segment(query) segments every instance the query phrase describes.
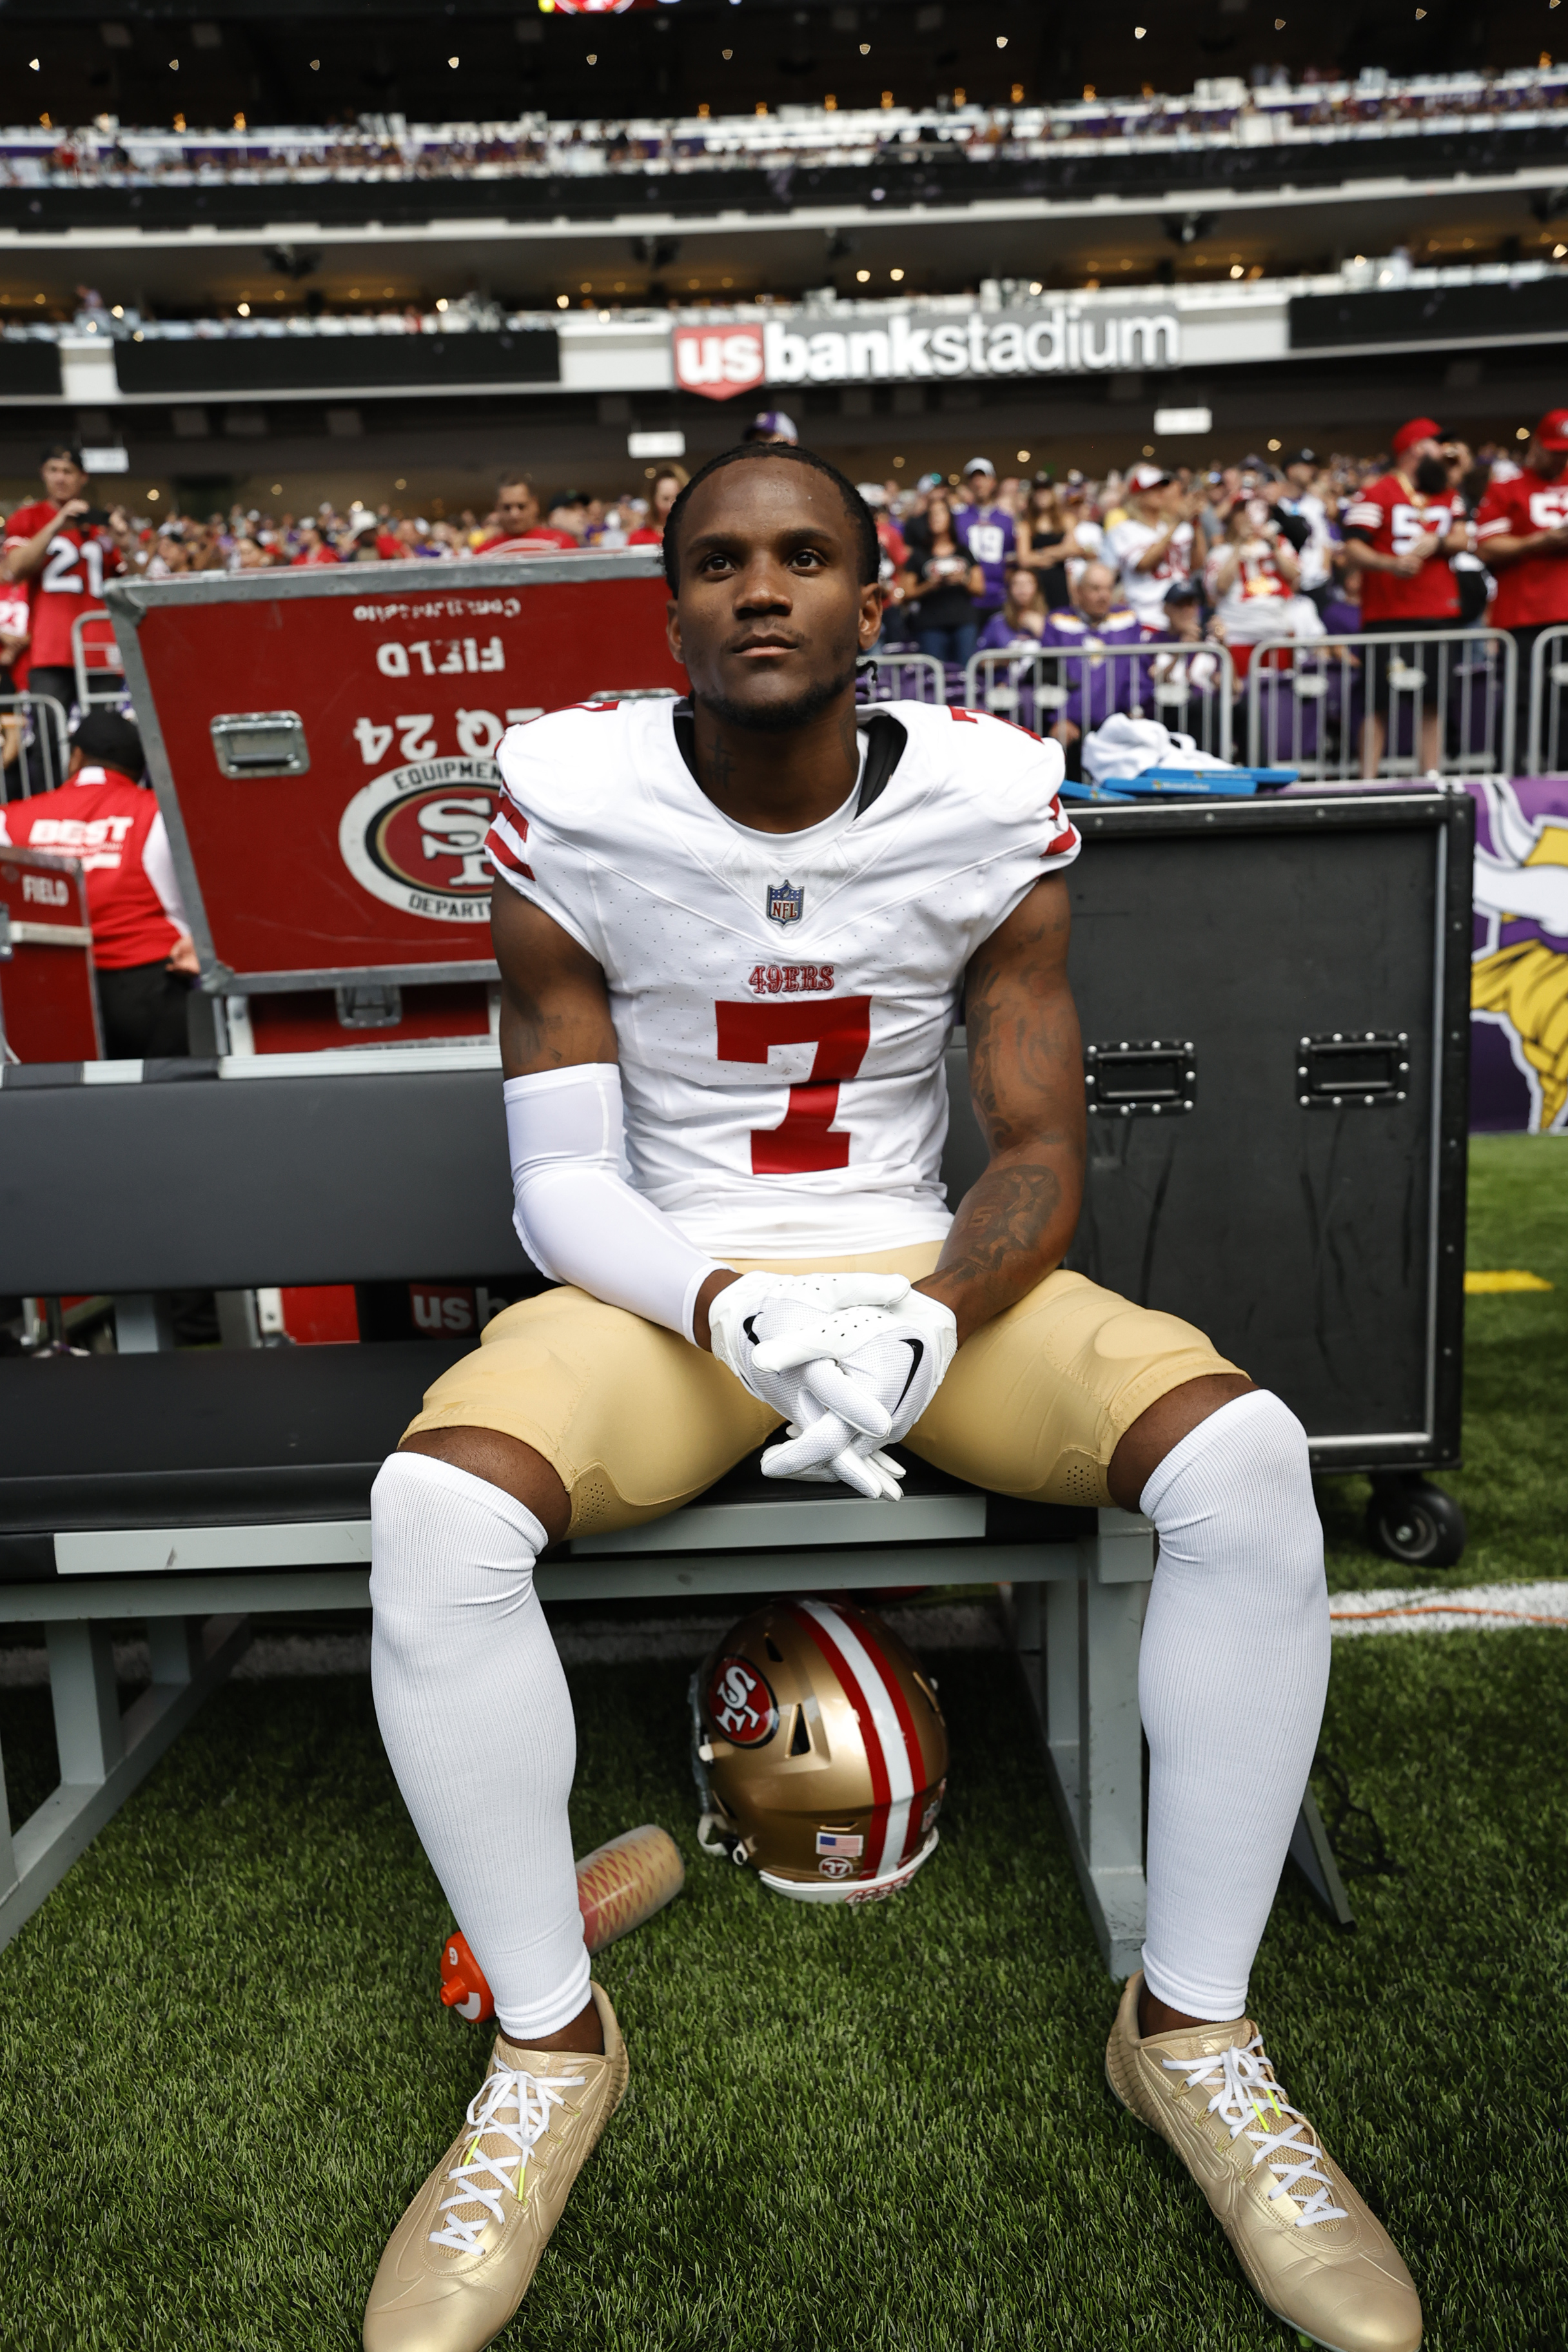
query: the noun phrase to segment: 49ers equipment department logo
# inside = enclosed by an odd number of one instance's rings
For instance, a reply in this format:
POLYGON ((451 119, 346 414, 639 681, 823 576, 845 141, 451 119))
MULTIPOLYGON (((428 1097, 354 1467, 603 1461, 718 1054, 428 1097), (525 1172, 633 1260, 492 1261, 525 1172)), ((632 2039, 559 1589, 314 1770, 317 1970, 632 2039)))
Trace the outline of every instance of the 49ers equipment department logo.
POLYGON ((384 902, 427 919, 463 923, 487 922, 493 880, 483 846, 501 794, 494 761, 489 758, 447 757, 397 766, 366 783, 347 803, 340 824, 339 845, 345 864, 359 884, 384 902))

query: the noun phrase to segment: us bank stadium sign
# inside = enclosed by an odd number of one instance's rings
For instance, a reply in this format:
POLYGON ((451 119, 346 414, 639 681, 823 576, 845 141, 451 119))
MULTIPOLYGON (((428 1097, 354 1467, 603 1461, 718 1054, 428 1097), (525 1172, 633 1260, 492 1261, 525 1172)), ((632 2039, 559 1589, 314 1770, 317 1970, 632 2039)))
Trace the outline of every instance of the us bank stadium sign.
POLYGON ((1033 378, 1055 375, 1175 369, 1182 364, 1181 323, 1174 308, 1138 309, 1063 303, 1022 311, 970 310, 967 313, 892 310, 829 325, 822 314, 789 313, 771 320, 679 325, 673 331, 674 374, 679 387, 715 399, 729 399, 765 384, 909 383, 924 380, 1033 378))

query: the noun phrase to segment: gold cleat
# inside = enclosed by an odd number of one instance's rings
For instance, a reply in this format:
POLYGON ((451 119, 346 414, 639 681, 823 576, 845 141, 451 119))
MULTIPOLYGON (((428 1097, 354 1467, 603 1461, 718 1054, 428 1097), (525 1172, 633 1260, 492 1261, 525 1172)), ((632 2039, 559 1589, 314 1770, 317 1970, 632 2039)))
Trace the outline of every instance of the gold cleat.
POLYGON ((591 1989, 603 2030, 605 2054, 526 2050, 497 2039, 485 2084, 469 2105, 464 2128, 405 2211, 384 2252, 364 2313, 363 2352, 480 2352, 508 2323, 522 2300, 578 2173, 624 2095, 629 2072, 625 2045, 610 2000, 596 1983, 591 1989))
POLYGON ((1424 2328, 1417 2290, 1391 2240, 1326 2150, 1312 2125, 1287 2102, 1252 2021, 1198 2025, 1142 2037, 1138 2029, 1141 1971, 1126 1986, 1107 2047, 1106 2070, 1110 2088, 1121 2103, 1169 2143, 1203 2189, 1250 2284, 1267 2308, 1310 2343, 1334 2352, 1417 2352, 1424 2328))

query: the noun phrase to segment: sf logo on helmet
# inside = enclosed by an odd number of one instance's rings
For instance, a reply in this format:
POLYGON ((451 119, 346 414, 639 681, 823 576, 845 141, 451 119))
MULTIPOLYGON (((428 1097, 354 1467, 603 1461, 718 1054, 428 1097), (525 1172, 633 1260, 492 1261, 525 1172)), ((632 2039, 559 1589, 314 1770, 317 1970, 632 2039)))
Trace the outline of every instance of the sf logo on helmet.
POLYGON ((745 1659, 732 1655, 721 1659, 710 1675, 707 1697, 710 1720, 723 1736, 738 1746, 752 1747, 765 1743, 777 1728, 778 1712, 772 1690, 758 1671, 745 1659))

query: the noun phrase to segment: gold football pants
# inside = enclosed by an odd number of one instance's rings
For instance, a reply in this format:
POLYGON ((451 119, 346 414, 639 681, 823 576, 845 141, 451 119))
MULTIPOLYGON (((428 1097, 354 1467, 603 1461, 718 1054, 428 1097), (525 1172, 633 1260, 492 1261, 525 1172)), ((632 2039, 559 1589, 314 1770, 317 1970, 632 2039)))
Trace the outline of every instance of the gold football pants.
MULTIPOLYGON (((572 1535, 626 1528, 658 1517, 692 1499, 778 1430, 780 1420, 715 1359, 668 1329, 565 1286, 509 1307, 489 1324, 479 1347, 436 1381, 406 1434, 473 1425, 503 1432, 535 1448, 555 1469, 572 1501, 572 1535)), ((1172 1389, 1205 1374, 1235 1371, 1195 1328, 1170 1315, 1139 1307, 1073 1273, 1059 1269, 963 1344, 931 1404, 904 1442, 910 1451, 974 1486, 1026 1499, 1089 1507, 1110 1503, 1106 1475, 1118 1442, 1144 1409, 1172 1389)), ((809 1270, 899 1272, 917 1280, 933 1270, 940 1247, 937 1244, 818 1264, 809 1270)), ((808 1270, 797 1260, 771 1264, 780 1273, 808 1270)), ((729 1258, 738 1272, 771 1262, 729 1258)))

